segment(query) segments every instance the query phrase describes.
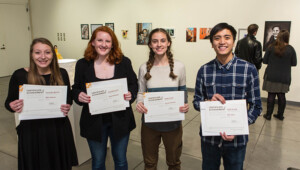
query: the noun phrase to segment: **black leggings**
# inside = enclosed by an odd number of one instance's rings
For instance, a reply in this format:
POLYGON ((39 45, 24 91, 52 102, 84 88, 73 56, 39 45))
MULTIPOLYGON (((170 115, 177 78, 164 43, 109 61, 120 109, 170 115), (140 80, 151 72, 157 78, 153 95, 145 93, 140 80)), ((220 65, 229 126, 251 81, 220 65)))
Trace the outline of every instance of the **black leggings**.
POLYGON ((275 100, 276 94, 278 98, 278 113, 283 113, 285 109, 286 104, 286 100, 285 93, 274 93, 268 92, 268 97, 267 102, 269 103, 273 103, 274 106, 275 100))

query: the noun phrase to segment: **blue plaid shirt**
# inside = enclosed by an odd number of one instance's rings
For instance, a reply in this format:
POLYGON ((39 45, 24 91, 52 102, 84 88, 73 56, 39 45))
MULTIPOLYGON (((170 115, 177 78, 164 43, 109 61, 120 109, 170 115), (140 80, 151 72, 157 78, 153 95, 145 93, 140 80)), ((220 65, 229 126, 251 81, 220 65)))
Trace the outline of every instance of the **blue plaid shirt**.
MULTIPOLYGON (((232 60, 223 66, 217 59, 215 59, 204 65, 199 69, 197 76, 194 99, 193 101, 194 107, 196 110, 200 111, 200 101, 210 100, 213 96, 213 95, 217 93, 223 96, 225 100, 229 100, 246 99, 248 106, 248 123, 253 124, 257 118, 261 113, 262 109, 261 103, 259 83, 259 79, 257 71, 254 65, 241 59, 234 56, 232 60)), ((200 127, 200 134, 202 142, 210 143, 212 145, 222 145, 225 147, 236 147, 246 145, 248 140, 248 135, 240 135, 236 136, 234 140, 230 142, 228 141, 223 141, 220 136, 202 136, 202 131, 200 127)))

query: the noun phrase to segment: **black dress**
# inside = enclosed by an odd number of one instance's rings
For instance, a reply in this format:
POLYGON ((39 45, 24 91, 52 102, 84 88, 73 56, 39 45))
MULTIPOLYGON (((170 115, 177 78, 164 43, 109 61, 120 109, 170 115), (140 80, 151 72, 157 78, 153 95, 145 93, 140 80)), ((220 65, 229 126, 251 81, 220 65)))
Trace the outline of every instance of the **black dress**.
MULTIPOLYGON (((19 170, 71 170, 72 166, 78 165, 77 155, 70 122, 67 116, 63 118, 40 119, 32 120, 22 120, 17 128, 16 128, 18 136, 18 166, 19 170)), ((23 68, 15 71, 12 76, 10 81, 8 95, 5 104, 6 108, 10 111, 13 112, 9 105, 9 103, 19 98, 19 85, 27 84, 27 78, 28 72, 23 68)), ((68 75, 65 69, 60 69, 64 83, 68 86, 67 104, 72 104, 69 79, 68 75)), ((43 75, 47 85, 49 85, 50 75, 43 75)))

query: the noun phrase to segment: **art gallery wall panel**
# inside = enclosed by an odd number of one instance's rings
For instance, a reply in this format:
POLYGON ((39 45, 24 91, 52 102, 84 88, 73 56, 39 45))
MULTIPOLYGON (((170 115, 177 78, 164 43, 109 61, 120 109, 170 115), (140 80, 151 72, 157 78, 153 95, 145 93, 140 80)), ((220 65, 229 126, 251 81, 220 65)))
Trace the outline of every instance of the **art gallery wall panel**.
POLYGON ((24 4, 28 3, 28 0, 0 0, 0 4, 24 4))
MULTIPOLYGON (((175 0, 154 0, 150 1, 142 0, 130 0, 126 1, 120 0, 88 0, 84 1, 76 0, 54 0, 50 1, 42 0, 31 0, 30 3, 32 16, 33 36, 38 37, 43 36, 49 38, 53 43, 58 45, 59 50, 63 57, 80 59, 89 40, 81 40, 80 31, 80 24, 97 24, 114 23, 115 32, 121 44, 121 47, 125 55, 131 58, 136 74, 140 65, 147 60, 149 51, 147 45, 136 45, 136 23, 152 23, 152 28, 162 27, 166 28, 175 28, 175 37, 173 41, 172 47, 175 58, 181 61, 186 65, 187 71, 187 87, 194 88, 197 72, 200 66, 206 63, 215 57, 215 53, 211 46, 209 40, 199 40, 198 32, 201 27, 211 27, 220 22, 227 22, 232 25, 238 30, 240 28, 247 28, 248 25, 254 23, 258 24, 260 28, 256 38, 263 43, 263 35, 265 21, 291 21, 291 37, 290 42, 295 48, 300 55, 300 42, 297 42, 296 37, 300 37, 300 33, 295 30, 300 30, 298 9, 300 2, 299 0, 266 0, 262 1, 256 0, 252 1, 230 0, 226 1, 222 0, 209 1, 187 0, 183 1, 175 0), (185 30, 189 27, 197 27, 197 42, 186 42, 185 30), (61 32, 66 34, 66 41, 57 41, 57 32, 61 32), (127 39, 123 39, 121 33, 124 29, 129 30, 127 39)), ((287 99, 300 102, 300 92, 295 91, 300 87, 300 77, 295 74, 300 71, 300 67, 297 67, 292 70, 292 84, 290 93, 287 95, 287 99)), ((262 78, 265 67, 264 65, 260 72, 261 85, 262 83, 262 78)), ((266 97, 267 95, 264 91, 261 96, 266 97)))

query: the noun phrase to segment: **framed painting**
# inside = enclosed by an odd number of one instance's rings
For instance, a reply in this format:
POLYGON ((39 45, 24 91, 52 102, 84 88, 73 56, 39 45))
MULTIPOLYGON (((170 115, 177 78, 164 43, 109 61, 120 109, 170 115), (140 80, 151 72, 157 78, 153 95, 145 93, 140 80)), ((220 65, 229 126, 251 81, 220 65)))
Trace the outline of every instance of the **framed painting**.
POLYGON ((291 25, 291 21, 265 21, 264 41, 263 45, 263 49, 264 51, 276 41, 277 36, 280 31, 284 29, 289 31, 290 32, 291 25))
POLYGON ((89 38, 89 24, 81 24, 81 39, 86 40, 90 39, 89 38))

